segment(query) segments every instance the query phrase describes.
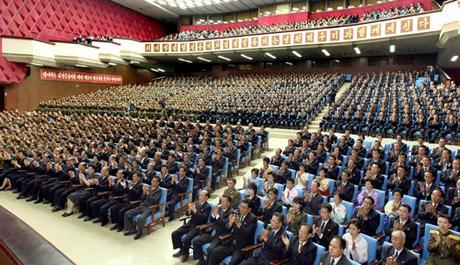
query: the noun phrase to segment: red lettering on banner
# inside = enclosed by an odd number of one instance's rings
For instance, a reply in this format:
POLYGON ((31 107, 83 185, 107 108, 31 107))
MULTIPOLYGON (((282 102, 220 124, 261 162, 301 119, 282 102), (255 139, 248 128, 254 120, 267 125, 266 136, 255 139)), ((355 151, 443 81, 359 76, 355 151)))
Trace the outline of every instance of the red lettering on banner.
POLYGON ((101 74, 87 73, 79 72, 63 71, 55 70, 41 69, 40 74, 40 80, 56 81, 77 82, 97 83, 112 84, 123 84, 123 78, 121 75, 101 74))

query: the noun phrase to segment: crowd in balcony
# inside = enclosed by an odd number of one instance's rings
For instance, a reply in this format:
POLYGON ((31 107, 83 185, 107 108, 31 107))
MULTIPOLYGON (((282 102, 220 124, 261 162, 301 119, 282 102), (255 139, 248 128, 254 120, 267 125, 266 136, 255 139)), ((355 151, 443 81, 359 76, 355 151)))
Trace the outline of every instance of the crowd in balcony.
POLYGON ((449 86, 444 83, 435 84, 427 73, 422 71, 412 72, 388 72, 372 73, 355 76, 350 87, 336 102, 329 110, 328 114, 324 117, 320 125, 324 130, 331 129, 341 132, 348 130, 355 134, 373 135, 373 136, 381 134, 385 137, 395 137, 399 135, 414 140, 422 136, 430 142, 435 142, 441 138, 446 138, 450 141, 458 142, 460 138, 460 128, 459 124, 460 110, 460 87, 452 82, 449 86))
POLYGON ((347 25, 356 23, 373 21, 419 13, 425 11, 420 3, 414 4, 411 3, 409 6, 397 7, 386 9, 377 9, 359 16, 358 14, 352 15, 348 15, 327 17, 304 21, 266 25, 257 25, 241 27, 229 27, 224 30, 188 30, 162 37, 160 40, 180 40, 184 41, 197 40, 226 37, 244 36, 252 34, 270 33, 287 31, 302 30, 326 27, 347 25))
POLYGON ((290 128, 300 128, 307 124, 328 102, 328 97, 342 85, 343 79, 342 75, 326 73, 320 74, 291 73, 287 74, 250 74, 234 75, 218 78, 210 76, 179 76, 169 77, 154 81, 147 85, 129 85, 97 91, 92 93, 43 102, 40 108, 65 111, 122 112, 130 112, 137 115, 144 115, 148 117, 155 117, 166 114, 194 120, 229 123, 235 124, 240 121, 243 125, 249 124, 290 128))
POLYGON ((93 41, 113 41, 113 37, 112 37, 109 35, 99 36, 95 37, 92 35, 87 36, 79 35, 73 39, 73 42, 80 44, 91 46, 92 46, 93 41))

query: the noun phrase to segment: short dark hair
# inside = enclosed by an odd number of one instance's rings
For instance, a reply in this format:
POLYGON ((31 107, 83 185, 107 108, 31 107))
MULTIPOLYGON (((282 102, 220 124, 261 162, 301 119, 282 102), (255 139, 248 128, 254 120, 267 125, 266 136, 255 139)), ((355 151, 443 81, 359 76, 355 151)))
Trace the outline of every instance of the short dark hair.
POLYGON ((326 209, 329 213, 332 212, 332 208, 331 204, 327 203, 322 203, 320 207, 321 208, 322 208, 326 209))
POLYGON ((359 231, 361 228, 361 224, 360 220, 356 218, 352 218, 349 223, 350 224, 348 225, 353 224, 358 228, 359 231))
POLYGON ((263 160, 265 162, 270 163, 270 158, 268 157, 264 157, 263 160))
POLYGON ((372 201, 372 205, 374 205, 375 201, 373 197, 369 196, 368 196, 364 199, 370 199, 372 201))
POLYGON ((346 248, 346 242, 343 238, 338 236, 334 236, 331 240, 332 241, 333 239, 337 239, 339 241, 339 245, 342 250, 346 248))
POLYGON ((226 198, 229 202, 230 204, 232 201, 232 197, 226 194, 225 194, 221 196, 223 197, 221 198, 226 198))
POLYGON ((267 193, 267 194, 271 192, 272 192, 277 195, 278 193, 278 189, 273 187, 274 188, 270 188, 267 193))
POLYGON ((409 212, 410 214, 412 209, 410 205, 403 203, 400 205, 400 208, 403 207, 407 208, 409 212))
POLYGON ((341 193, 337 192, 336 193, 335 191, 334 196, 337 195, 341 201, 342 199, 343 201, 343 197, 341 193))
POLYGON ((257 194, 258 187, 257 186, 255 183, 252 182, 248 184, 248 189, 250 189, 254 191, 254 194, 257 194))
POLYGON ((403 191, 401 189, 397 188, 393 191, 393 196, 395 193, 399 193, 402 197, 404 195, 403 191))
POLYGON ((305 204, 305 203, 304 199, 300 196, 298 196, 293 199, 293 203, 295 203, 301 205, 301 208, 303 208, 305 204))
POLYGON ((233 182, 235 185, 237 181, 236 182, 236 178, 230 178, 232 179, 228 178, 227 179, 228 182, 229 180, 233 182))
POLYGON ((437 218, 444 218, 448 220, 448 222, 452 224, 451 219, 449 215, 445 213, 440 212, 437 214, 437 218))
POLYGON ((292 177, 288 177, 286 180, 286 182, 288 182, 295 183, 294 179, 292 177))
POLYGON ((251 208, 250 205, 250 200, 248 199, 244 199, 240 202, 245 204, 248 205, 249 208, 251 208))
POLYGON ((274 212, 273 215, 274 216, 276 216, 280 221, 282 224, 284 221, 284 215, 283 217, 282 213, 278 212, 274 212))

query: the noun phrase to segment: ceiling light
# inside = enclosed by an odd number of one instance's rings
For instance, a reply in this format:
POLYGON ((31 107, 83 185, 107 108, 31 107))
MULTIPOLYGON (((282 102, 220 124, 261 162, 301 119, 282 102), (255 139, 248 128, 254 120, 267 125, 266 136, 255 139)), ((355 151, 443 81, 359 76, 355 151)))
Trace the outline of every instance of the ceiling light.
POLYGON ((202 57, 198 57, 196 58, 202 61, 204 61, 209 63, 212 61, 210 60, 202 57))
POLYGON ((178 58, 179 61, 189 63, 191 63, 189 64, 194 63, 190 60, 184 59, 182 58, 178 58))
POLYGON ((253 58, 246 55, 245 54, 241 54, 242 57, 249 60, 253 60, 253 58))
POLYGON ((326 56, 330 56, 330 54, 326 49, 322 49, 321 52, 326 56))
POLYGON ((285 62, 286 64, 292 66, 294 64, 290 62, 285 62))
POLYGON ((140 64, 140 62, 138 61, 130 61, 131 64, 140 64))
POLYGON ((395 45, 393 44, 389 46, 389 49, 390 53, 394 53, 395 51, 395 45))
POLYGON ((359 48, 358 47, 354 47, 354 49, 355 53, 359 55, 360 53, 361 55, 361 52, 359 48))
POLYGON ((340 60, 337 59, 333 60, 337 63, 340 63, 340 60))
POLYGON ((108 65, 114 66, 118 65, 116 63, 110 62, 109 61, 108 65))
POLYGON ((231 61, 231 59, 227 58, 228 57, 220 56, 219 54, 218 58, 228 61, 231 61))
POLYGON ((35 63, 29 63, 32 65, 41 67, 42 65, 43 67, 43 64, 35 63))
POLYGON ((76 67, 87 68, 88 68, 88 66, 80 64, 75 64, 76 67))
POLYGON ((455 56, 451 56, 453 57, 449 60, 452 62, 456 62, 458 60, 459 56, 457 55, 453 55, 455 56))
POLYGON ((165 71, 165 70, 161 68, 157 68, 158 71, 164 73, 165 71))
POLYGON ((277 57, 268 52, 266 52, 265 55, 266 55, 273 59, 277 59, 275 58, 277 57))
POLYGON ((292 51, 292 53, 296 56, 300 58, 302 58, 302 55, 296 51, 292 51))
POLYGON ((158 73, 159 71, 157 69, 153 68, 150 69, 150 70, 158 73))

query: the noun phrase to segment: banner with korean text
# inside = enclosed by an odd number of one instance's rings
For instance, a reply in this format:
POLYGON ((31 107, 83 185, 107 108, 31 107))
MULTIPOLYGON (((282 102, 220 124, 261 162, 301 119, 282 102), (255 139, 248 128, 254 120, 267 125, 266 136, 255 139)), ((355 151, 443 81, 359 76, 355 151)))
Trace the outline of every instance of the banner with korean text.
POLYGON ((64 71, 57 70, 41 69, 40 74, 40 80, 60 81, 75 82, 89 83, 110 84, 115 84, 119 85, 123 84, 123 77, 120 75, 103 74, 91 73, 64 71))

